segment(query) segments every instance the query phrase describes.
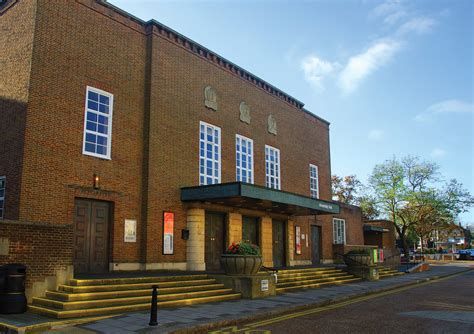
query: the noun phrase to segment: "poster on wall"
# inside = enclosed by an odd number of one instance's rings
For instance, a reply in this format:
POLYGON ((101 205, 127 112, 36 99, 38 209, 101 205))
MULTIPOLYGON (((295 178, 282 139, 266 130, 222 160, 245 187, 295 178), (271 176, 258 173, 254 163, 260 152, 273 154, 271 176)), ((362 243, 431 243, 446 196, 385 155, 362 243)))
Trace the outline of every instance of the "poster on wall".
POLYGON ((300 226, 295 226, 295 238, 296 254, 299 255, 301 254, 301 235, 300 226))
POLYGON ((124 242, 136 242, 136 220, 126 219, 125 218, 124 227, 124 242))
POLYGON ((174 251, 174 247, 173 243, 174 239, 174 213, 172 212, 164 212, 164 216, 163 223, 164 221, 163 232, 163 254, 166 255, 172 255, 174 251))

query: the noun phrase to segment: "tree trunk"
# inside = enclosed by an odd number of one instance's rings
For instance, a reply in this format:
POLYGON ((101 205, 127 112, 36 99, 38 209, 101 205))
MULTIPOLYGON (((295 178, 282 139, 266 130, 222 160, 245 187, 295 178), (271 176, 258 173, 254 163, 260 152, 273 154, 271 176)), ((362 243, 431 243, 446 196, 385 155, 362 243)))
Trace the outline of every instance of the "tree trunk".
POLYGON ((408 261, 409 263, 410 255, 410 251, 408 243, 406 236, 406 231, 405 229, 401 229, 400 237, 403 249, 404 256, 407 262, 408 261))

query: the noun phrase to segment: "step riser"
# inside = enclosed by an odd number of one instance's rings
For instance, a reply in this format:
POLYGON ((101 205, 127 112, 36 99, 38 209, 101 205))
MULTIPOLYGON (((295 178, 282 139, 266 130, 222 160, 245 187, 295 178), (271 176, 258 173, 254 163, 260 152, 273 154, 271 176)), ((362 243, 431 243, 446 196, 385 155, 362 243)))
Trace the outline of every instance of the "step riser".
POLYGON ((180 281, 187 280, 185 281, 208 279, 208 275, 192 275, 188 276, 173 276, 151 277, 130 278, 108 279, 73 279, 69 281, 69 285, 74 286, 87 286, 110 285, 130 284, 145 283, 155 283, 175 281, 180 281))
POLYGON ((286 287, 301 286, 311 284, 315 284, 328 282, 332 282, 346 279, 350 279, 354 277, 350 275, 346 275, 346 276, 334 278, 317 279, 311 280, 300 281, 280 283, 277 284, 277 288, 282 287, 286 287))
POLYGON ((86 286, 78 286, 78 287, 66 285, 60 285, 58 289, 59 291, 71 293, 78 293, 101 292, 121 291, 126 290, 151 289, 153 285, 157 285, 159 290, 160 288, 177 287, 190 286, 203 285, 214 284, 217 282, 213 279, 208 279, 204 280, 184 281, 171 282, 153 283, 128 284, 118 285, 108 285, 86 286))
MULTIPOLYGON (((36 306, 30 306, 29 310, 35 313, 46 315, 61 319, 90 316, 95 316, 111 314, 118 314, 128 312, 141 311, 150 309, 150 303, 142 304, 105 308, 70 311, 59 311, 51 310, 36 306)), ((189 305, 193 305, 203 303, 223 301, 233 300, 242 298, 240 294, 229 294, 227 295, 217 296, 194 299, 190 299, 175 301, 158 302, 158 308, 169 307, 175 307, 189 305)))
POLYGON ((313 284, 304 286, 298 286, 292 287, 278 288, 276 289, 277 293, 283 293, 300 289, 319 288, 327 286, 335 285, 339 285, 354 282, 360 281, 360 279, 358 278, 351 278, 351 279, 329 282, 317 284, 313 284))
MULTIPOLYGON (((33 298, 33 305, 50 307, 62 310, 75 310, 95 308, 119 306, 127 306, 127 305, 151 303, 151 295, 146 296, 129 298, 122 298, 103 300, 96 300, 77 302, 64 302, 51 300, 43 298, 33 298)), ((175 295, 168 295, 158 296, 158 302, 171 301, 176 301, 186 299, 224 295, 232 293, 232 289, 224 289, 222 290, 207 291, 201 292, 175 295)))
POLYGON ((330 275, 337 274, 343 272, 342 270, 339 270, 335 271, 330 271, 311 273, 312 272, 300 273, 289 274, 287 273, 283 274, 277 273, 278 277, 292 278, 293 277, 312 276, 326 275, 330 275))
MULTIPOLYGON (((106 292, 84 293, 77 293, 75 294, 63 292, 46 291, 46 297, 53 300, 66 302, 71 301, 78 301, 95 300, 115 298, 136 297, 152 295, 151 294, 152 289, 146 289, 142 290, 130 290, 106 292)), ((158 295, 184 293, 203 291, 221 289, 225 288, 223 284, 211 284, 213 285, 194 286, 175 288, 166 288, 158 290, 158 295)))
POLYGON ((278 277, 278 282, 300 281, 303 280, 321 278, 321 279, 326 278, 338 277, 347 275, 348 274, 344 272, 340 272, 342 273, 323 275, 308 275, 295 277, 285 278, 287 277, 282 278, 278 277))

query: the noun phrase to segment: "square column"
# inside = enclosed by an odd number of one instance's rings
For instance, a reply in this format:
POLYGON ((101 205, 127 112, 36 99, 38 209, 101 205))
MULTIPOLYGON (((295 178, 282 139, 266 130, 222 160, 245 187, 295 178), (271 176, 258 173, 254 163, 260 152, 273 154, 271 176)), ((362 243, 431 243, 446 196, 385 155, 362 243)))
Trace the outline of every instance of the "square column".
POLYGON ((187 212, 187 228, 189 231, 189 238, 186 244, 187 270, 194 271, 205 271, 205 209, 188 209, 187 212))
POLYGON ((294 265, 295 245, 295 236, 294 221, 290 220, 288 220, 287 225, 287 230, 286 237, 287 235, 286 250, 286 257, 287 261, 286 265, 288 266, 292 266, 294 265))
POLYGON ((261 218, 260 227, 260 242, 262 254, 263 264, 264 266, 271 267, 273 266, 273 253, 272 255, 273 243, 272 221, 271 217, 266 216, 261 218))
POLYGON ((229 213, 228 215, 227 226, 227 243, 226 247, 227 247, 234 242, 238 243, 242 241, 242 215, 237 213, 229 213))

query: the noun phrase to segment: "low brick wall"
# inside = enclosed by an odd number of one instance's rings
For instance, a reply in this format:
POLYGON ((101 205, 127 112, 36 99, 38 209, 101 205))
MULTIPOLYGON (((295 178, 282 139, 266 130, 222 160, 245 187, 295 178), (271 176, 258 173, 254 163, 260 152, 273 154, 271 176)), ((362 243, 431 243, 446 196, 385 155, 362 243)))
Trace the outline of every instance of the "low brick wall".
POLYGON ((11 263, 20 263, 27 266, 27 278, 26 282, 27 296, 29 300, 34 296, 42 295, 45 289, 53 289, 58 284, 65 282, 68 278, 72 277, 73 269, 72 265, 73 251, 73 225, 66 225, 18 221, 0 220, 0 265, 11 263))

